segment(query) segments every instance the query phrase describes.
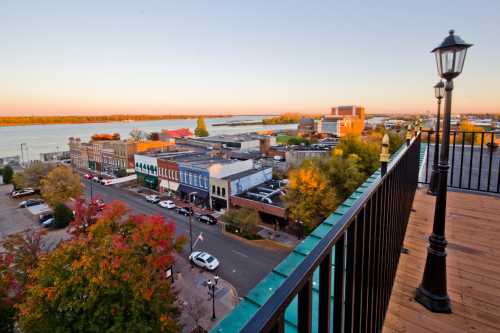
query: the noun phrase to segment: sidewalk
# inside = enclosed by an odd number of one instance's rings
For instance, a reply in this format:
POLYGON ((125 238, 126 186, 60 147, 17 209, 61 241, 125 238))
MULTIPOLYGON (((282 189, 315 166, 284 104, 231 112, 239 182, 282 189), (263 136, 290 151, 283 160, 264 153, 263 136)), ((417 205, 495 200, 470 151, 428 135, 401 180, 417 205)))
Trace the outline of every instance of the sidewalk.
POLYGON ((207 287, 207 281, 210 279, 214 281, 215 272, 209 272, 195 266, 192 269, 187 259, 176 255, 174 271, 174 288, 178 293, 178 301, 181 312, 180 322, 184 325, 182 332, 189 333, 196 327, 196 319, 198 319, 198 324, 208 331, 212 327, 237 305, 239 301, 235 288, 228 282, 220 278, 216 287, 215 294, 215 305, 216 321, 211 321, 212 311, 212 300, 207 287))
POLYGON ((300 240, 296 237, 286 232, 282 231, 276 231, 271 227, 259 223, 259 227, 263 230, 260 230, 257 234, 263 238, 276 242, 288 247, 293 248, 299 244, 300 240))

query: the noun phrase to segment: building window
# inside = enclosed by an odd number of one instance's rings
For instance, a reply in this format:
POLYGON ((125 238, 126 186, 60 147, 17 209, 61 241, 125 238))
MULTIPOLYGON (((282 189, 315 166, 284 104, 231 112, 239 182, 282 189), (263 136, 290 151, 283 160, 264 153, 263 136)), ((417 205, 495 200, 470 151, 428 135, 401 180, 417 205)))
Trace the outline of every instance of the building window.
POLYGON ((215 185, 212 185, 212 193, 215 194, 216 190, 215 189, 215 185))
POLYGON ((222 196, 225 197, 226 193, 226 189, 224 188, 222 188, 222 196))
POLYGON ((217 195, 220 196, 220 187, 217 187, 217 195))

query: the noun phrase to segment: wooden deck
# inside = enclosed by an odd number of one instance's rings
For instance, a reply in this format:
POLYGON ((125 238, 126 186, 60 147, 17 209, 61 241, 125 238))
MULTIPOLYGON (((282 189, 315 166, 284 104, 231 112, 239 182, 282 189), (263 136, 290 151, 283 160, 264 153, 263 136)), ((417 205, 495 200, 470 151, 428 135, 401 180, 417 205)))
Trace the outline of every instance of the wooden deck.
POLYGON ((387 333, 398 332, 500 332, 500 198, 459 192, 448 192, 446 236, 448 242, 447 257, 448 292, 452 302, 452 314, 436 314, 429 311, 414 300, 415 290, 421 281, 426 256, 427 238, 431 233, 435 198, 426 194, 424 189, 418 189, 413 206, 414 210, 410 219, 404 245, 410 252, 401 256, 383 332, 387 333))

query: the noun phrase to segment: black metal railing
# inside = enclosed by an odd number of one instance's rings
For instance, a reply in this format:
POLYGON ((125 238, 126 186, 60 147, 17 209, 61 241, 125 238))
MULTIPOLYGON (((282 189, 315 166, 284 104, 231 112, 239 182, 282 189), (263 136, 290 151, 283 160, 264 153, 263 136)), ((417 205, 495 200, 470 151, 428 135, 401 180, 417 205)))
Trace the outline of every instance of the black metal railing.
POLYGON ((257 311, 240 332, 250 333, 261 332, 284 332, 284 313, 294 298, 298 298, 298 321, 297 332, 308 333, 312 331, 312 321, 318 321, 318 332, 376 332, 381 332, 390 297, 413 200, 418 182, 418 168, 420 152, 420 133, 408 145, 401 149, 389 164, 385 176, 378 173, 376 178, 337 222, 267 301, 257 311), (319 287, 317 312, 313 312, 312 281, 314 272, 319 266, 319 287), (333 303, 330 297, 333 288, 333 303))
MULTIPOLYGON (((452 131, 450 134, 450 153, 449 157, 450 169, 448 173, 448 187, 483 192, 500 193, 500 150, 495 142, 495 132, 480 132, 452 131)), ((419 181, 426 184, 430 183, 434 160, 434 153, 436 138, 436 132, 431 130, 421 130, 422 144, 427 148, 425 157, 424 169, 419 181)))

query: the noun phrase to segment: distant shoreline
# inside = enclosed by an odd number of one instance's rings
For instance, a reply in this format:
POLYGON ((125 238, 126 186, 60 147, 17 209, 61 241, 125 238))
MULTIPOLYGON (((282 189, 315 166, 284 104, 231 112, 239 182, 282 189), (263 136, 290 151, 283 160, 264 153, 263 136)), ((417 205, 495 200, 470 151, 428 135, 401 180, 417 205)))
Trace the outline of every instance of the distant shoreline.
MULTIPOLYGON (((24 126, 41 125, 75 124, 88 124, 97 123, 120 122, 156 121, 163 120, 195 119, 199 117, 198 115, 111 115, 109 116, 37 116, 6 117, 4 116, 0 117, 0 127, 24 126)), ((228 118, 234 115, 204 115, 203 118, 228 118)))

